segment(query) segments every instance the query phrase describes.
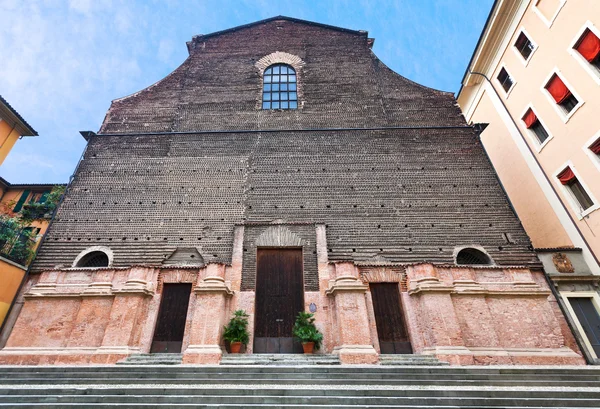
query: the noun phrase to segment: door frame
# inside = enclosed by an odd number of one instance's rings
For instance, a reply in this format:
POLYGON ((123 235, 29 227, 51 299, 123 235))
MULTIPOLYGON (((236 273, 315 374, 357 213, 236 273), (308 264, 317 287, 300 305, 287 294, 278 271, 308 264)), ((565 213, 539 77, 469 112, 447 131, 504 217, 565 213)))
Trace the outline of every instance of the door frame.
MULTIPOLYGON (((381 353, 381 348, 377 326, 374 306, 373 295, 370 286, 372 284, 392 284, 396 285, 398 295, 398 299, 400 311, 407 337, 412 349, 412 354, 415 354, 413 345, 414 345, 408 319, 406 306, 402 296, 402 282, 394 280, 395 281, 368 281, 364 282, 369 286, 368 294, 369 298, 369 302, 367 306, 369 320, 373 319, 373 323, 371 335, 374 339, 372 340, 377 343, 378 352, 381 353)), ((403 354, 406 355, 411 355, 409 354, 403 354)))
POLYGON ((594 291, 569 292, 560 292, 560 294, 564 299, 564 304, 568 311, 569 315, 576 327, 581 339, 583 342, 589 354, 595 359, 599 359, 588 338, 584 330, 569 301, 569 298, 590 298, 598 314, 600 315, 600 295, 594 291))
POLYGON ((258 272, 258 254, 259 250, 273 250, 300 249, 301 253, 301 270, 302 292, 302 305, 304 311, 305 305, 305 281, 304 266, 305 262, 304 257, 304 246, 256 246, 254 255, 255 265, 254 296, 254 305, 253 330, 251 336, 250 342, 252 346, 252 351, 254 354, 254 345, 255 335, 257 328, 256 324, 257 308, 257 294, 258 272))
POLYGON ((155 334, 159 323, 161 308, 163 304, 165 285, 176 284, 186 284, 191 286, 190 290, 190 294, 188 300, 187 310, 185 316, 184 329, 182 341, 181 352, 182 354, 186 347, 187 347, 186 342, 187 331, 186 331, 191 312, 192 312, 192 299, 194 295, 194 283, 186 281, 180 282, 169 282, 171 281, 164 282, 164 281, 160 283, 161 288, 160 295, 158 302, 158 307, 156 310, 155 318, 152 322, 152 331, 150 336, 149 341, 148 353, 151 353, 154 342, 155 334))

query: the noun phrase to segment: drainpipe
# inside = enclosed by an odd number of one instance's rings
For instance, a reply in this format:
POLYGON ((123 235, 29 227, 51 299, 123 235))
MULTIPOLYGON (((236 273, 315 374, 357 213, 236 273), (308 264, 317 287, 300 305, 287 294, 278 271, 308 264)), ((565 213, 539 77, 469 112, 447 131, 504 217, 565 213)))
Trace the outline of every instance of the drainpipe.
MULTIPOLYGON (((594 360, 587 350, 581 338, 579 333, 571 319, 565 304, 565 302, 547 273, 542 269, 544 277, 557 303, 578 346, 588 364, 595 364, 594 360)), ((515 128, 526 145, 539 168, 542 169, 538 159, 534 154, 524 137, 510 112, 507 108, 502 99, 493 85, 493 84, 485 74, 468 70, 469 74, 482 76, 488 83, 510 118, 515 128)), ((563 208, 569 217, 573 225, 588 248, 595 261, 598 263, 598 259, 585 238, 566 207, 558 195, 546 173, 542 171, 546 180, 557 197, 563 208)), ((489 158, 481 137, 481 132, 478 132, 479 138, 485 153, 489 158)), ((500 184, 506 195, 502 182, 500 184)), ((509 203, 512 205, 509 198, 509 203)))

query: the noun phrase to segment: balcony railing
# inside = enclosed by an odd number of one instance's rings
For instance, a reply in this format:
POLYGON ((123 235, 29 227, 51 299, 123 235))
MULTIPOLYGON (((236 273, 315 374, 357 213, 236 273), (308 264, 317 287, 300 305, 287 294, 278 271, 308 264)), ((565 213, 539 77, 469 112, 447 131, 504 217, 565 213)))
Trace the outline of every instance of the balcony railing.
POLYGON ((9 223, 0 221, 0 256, 10 260, 25 267, 29 264, 35 252, 36 238, 32 233, 30 229, 17 227, 9 223))

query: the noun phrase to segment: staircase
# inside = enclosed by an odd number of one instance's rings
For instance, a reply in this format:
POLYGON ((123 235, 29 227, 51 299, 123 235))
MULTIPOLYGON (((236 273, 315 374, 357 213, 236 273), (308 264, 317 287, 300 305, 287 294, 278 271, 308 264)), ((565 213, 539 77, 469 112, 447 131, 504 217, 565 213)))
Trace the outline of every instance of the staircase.
POLYGON ((407 365, 412 366, 416 365, 435 366, 445 366, 450 365, 446 362, 442 361, 431 355, 402 354, 379 354, 379 361, 380 365, 407 365))
POLYGON ((600 367, 478 367, 382 365, 374 366, 309 365, 305 366, 293 365, 285 366, 273 365, 261 366, 219 365, 211 366, 125 365, 127 366, 45 367, 4 366, 0 368, 0 407, 21 408, 149 408, 277 408, 298 409, 302 408, 355 409, 368 407, 382 409, 469 408, 587 408, 600 407, 600 367))

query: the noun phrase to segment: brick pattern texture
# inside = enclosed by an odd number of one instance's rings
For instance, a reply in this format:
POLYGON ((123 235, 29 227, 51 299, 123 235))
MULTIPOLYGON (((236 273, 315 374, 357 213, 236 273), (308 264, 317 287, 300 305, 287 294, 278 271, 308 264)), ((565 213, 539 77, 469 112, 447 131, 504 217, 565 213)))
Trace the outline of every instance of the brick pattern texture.
MULTIPOLYGON (((91 137, 84 157, 32 269, 38 272, 60 265, 68 267, 82 250, 94 245, 110 246, 114 253, 114 265, 159 264, 179 247, 196 247, 206 262, 231 262, 234 225, 255 222, 270 223, 275 219, 292 226, 311 245, 305 248, 306 290, 316 290, 316 257, 314 253, 314 223, 326 224, 329 261, 367 262, 373 260, 406 263, 423 262, 452 263, 455 246, 480 245, 501 265, 526 265, 537 262, 526 235, 507 200, 473 130, 467 127, 452 94, 421 86, 391 71, 372 53, 366 33, 331 28, 285 19, 276 19, 213 35, 195 37, 188 45, 191 56, 165 79, 135 94, 112 102, 98 136, 91 137), (262 82, 256 61, 278 51, 295 55, 305 63, 297 77, 303 91, 299 110, 271 111, 259 110, 262 82), (409 129, 323 131, 319 128, 391 127, 421 127, 409 129), (264 130, 257 133, 245 133, 240 130, 264 130), (170 133, 162 135, 147 135, 154 132, 170 133)), ((253 288, 253 276, 245 271, 243 288, 253 288)), ((244 253, 244 269, 253 260, 244 253)), ((259 229, 247 228, 246 235, 253 236, 259 229)))

